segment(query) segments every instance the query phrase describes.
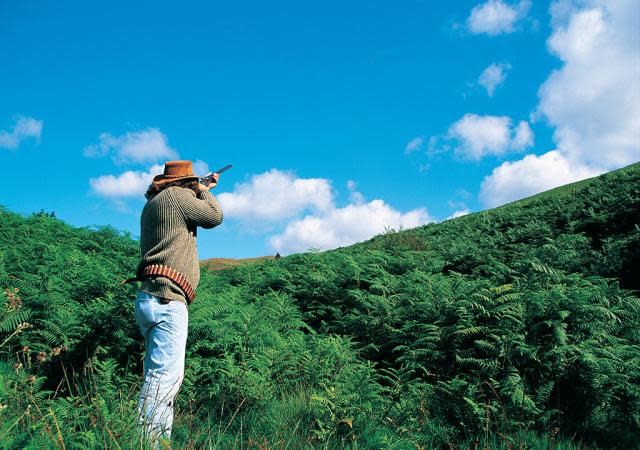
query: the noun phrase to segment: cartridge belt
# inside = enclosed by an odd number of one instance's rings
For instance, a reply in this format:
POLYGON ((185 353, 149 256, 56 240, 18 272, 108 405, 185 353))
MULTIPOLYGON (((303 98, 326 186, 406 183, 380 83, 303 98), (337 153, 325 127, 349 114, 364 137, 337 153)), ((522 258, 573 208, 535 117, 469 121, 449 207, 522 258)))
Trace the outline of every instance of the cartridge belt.
POLYGON ((160 264, 153 264, 145 267, 138 276, 123 281, 122 284, 130 283, 136 281, 143 281, 148 278, 161 277, 167 278, 176 284, 183 292, 189 305, 195 300, 196 296, 195 291, 184 275, 173 268, 169 266, 160 264))

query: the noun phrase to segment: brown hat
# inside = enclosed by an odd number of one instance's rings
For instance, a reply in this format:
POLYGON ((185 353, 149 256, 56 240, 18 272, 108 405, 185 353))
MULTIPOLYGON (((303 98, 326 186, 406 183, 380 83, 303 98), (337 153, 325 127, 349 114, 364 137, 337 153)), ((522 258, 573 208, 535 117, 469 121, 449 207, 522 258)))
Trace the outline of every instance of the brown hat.
POLYGON ((192 162, 188 160, 182 160, 178 161, 166 161, 163 174, 155 176, 152 183, 158 185, 185 179, 190 179, 197 180, 199 177, 193 173, 192 162))

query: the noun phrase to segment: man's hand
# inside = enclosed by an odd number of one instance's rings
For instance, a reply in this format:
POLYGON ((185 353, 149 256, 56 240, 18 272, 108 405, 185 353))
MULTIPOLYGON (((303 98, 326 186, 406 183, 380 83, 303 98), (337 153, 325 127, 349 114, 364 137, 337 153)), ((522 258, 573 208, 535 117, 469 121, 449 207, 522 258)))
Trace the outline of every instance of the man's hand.
POLYGON ((205 184, 199 183, 199 190, 203 191, 205 190, 209 190, 215 187, 216 186, 219 179, 220 175, 216 173, 213 173, 212 176, 213 179, 208 186, 203 185, 205 184))

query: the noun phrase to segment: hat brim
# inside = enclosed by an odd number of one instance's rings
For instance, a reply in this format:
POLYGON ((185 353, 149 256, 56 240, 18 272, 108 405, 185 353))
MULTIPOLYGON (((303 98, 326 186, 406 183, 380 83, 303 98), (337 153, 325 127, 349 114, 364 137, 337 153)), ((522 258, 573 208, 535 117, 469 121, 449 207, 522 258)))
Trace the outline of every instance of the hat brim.
POLYGON ((174 177, 163 175, 158 175, 156 176, 155 176, 152 183, 156 185, 160 185, 172 182, 184 180, 197 180, 200 178, 199 177, 195 175, 174 177))

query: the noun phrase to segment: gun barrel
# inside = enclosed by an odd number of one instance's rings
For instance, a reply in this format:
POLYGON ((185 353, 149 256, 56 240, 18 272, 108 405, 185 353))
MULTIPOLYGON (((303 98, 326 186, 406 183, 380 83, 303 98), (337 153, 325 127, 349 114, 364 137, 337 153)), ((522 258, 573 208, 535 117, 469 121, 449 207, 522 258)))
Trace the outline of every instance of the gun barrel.
POLYGON ((232 166, 233 165, 229 164, 224 167, 220 169, 216 170, 218 171, 212 172, 215 173, 220 174, 232 168, 232 166))
POLYGON ((213 174, 218 174, 218 175, 232 168, 232 164, 229 164, 214 172, 212 172, 205 176, 200 178, 200 182, 205 185, 208 186, 213 180, 213 174))

